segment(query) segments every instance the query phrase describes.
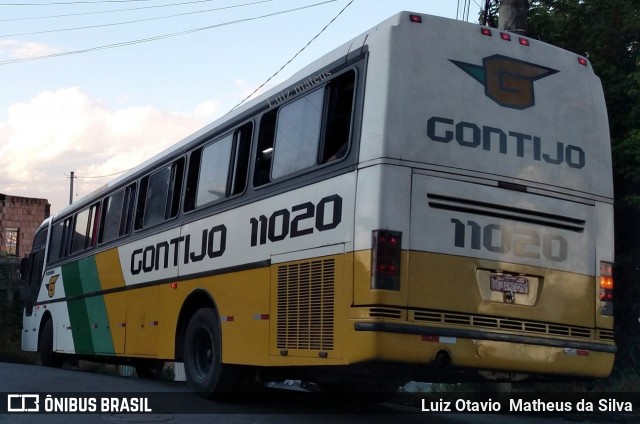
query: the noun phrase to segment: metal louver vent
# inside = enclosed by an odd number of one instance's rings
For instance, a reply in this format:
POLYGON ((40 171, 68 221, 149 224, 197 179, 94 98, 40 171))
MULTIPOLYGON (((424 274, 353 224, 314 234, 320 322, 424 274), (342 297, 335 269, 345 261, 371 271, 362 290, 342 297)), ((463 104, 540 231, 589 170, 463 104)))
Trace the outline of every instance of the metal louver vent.
POLYGON ((277 347, 280 349, 329 351, 334 349, 334 307, 335 285, 335 261, 330 259, 286 265, 278 267, 277 278, 277 347))
MULTIPOLYGON (((546 323, 486 316, 478 316, 469 314, 441 312, 437 311, 413 311, 413 320, 420 322, 430 322, 477 327, 491 328, 529 333, 533 333, 564 336, 569 336, 586 339, 593 337, 594 333, 593 329, 582 327, 575 327, 546 323)), ((600 339, 607 340, 605 330, 601 330, 600 339)))

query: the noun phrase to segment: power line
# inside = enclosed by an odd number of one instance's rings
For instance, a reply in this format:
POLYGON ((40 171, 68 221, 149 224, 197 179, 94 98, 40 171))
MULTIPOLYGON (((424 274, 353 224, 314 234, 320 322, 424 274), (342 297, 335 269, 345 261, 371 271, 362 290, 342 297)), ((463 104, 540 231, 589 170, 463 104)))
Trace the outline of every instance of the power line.
POLYGON ((221 0, 190 0, 192 1, 181 2, 161 5, 145 6, 130 8, 125 8, 121 9, 86 12, 81 12, 75 13, 54 15, 38 16, 34 17, 12 18, 0 19, 0 22, 14 21, 31 20, 55 18, 89 15, 98 14, 115 13, 140 10, 159 8, 169 7, 212 2, 221 0))
POLYGON ((204 27, 197 28, 145 38, 83 49, 56 53, 46 55, 0 61, 0 66, 11 64, 52 58, 91 52, 108 49, 127 46, 155 41, 198 32, 229 25, 256 20, 310 8, 334 2, 339 0, 327 0, 322 2, 263 15, 231 21, 204 27))
POLYGON ((0 38, 20 36, 29 35, 49 33, 69 31, 89 29, 104 27, 123 25, 151 21, 177 17, 210 12, 247 6, 274 1, 275 0, 262 0, 254 2, 216 8, 197 11, 186 12, 182 13, 157 17, 135 20, 111 23, 87 26, 66 28, 29 32, 0 35, 0 38))
POLYGON ((139 2, 160 1, 158 0, 97 0, 95 1, 77 1, 61 2, 39 3, 0 3, 0 6, 51 6, 62 5, 85 4, 89 4, 112 3, 122 3, 139 2))
MULTIPOLYGON (((97 179, 110 177, 118 175, 129 171, 135 168, 130 168, 125 170, 116 172, 111 174, 99 176, 86 176, 74 175, 74 178, 93 179, 97 179)), ((68 179, 70 176, 63 172, 63 173, 68 179)))
POLYGON ((335 16, 303 47, 296 53, 279 69, 257 88, 231 109, 230 112, 232 111, 241 105, 263 87, 271 80, 289 64, 317 38, 352 4, 355 0, 350 0, 348 4, 341 9, 339 13, 335 16))

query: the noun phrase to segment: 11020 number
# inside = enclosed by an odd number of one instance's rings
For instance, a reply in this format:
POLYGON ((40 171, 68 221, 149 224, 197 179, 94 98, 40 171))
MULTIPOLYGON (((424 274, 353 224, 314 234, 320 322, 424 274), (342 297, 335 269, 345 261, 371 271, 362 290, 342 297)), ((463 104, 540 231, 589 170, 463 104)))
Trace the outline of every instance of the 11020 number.
POLYGON ((469 220, 466 224, 457 219, 450 219, 454 226, 454 246, 461 248, 467 247, 467 227, 470 231, 470 249, 479 250, 483 248, 491 252, 503 254, 511 252, 516 256, 538 259, 542 256, 551 261, 561 262, 567 259, 568 242, 563 236, 554 234, 546 234, 542 236, 533 229, 519 227, 511 228, 504 225, 490 224, 483 226, 474 221, 469 220))
POLYGON ((264 215, 250 219, 251 231, 251 247, 267 244, 267 240, 271 242, 278 242, 288 237, 293 238, 311 234, 315 231, 321 232, 336 228, 340 224, 342 217, 342 199, 339 195, 335 194, 322 198, 316 206, 311 202, 307 202, 293 206, 289 209, 282 209, 275 211, 268 217, 264 215))

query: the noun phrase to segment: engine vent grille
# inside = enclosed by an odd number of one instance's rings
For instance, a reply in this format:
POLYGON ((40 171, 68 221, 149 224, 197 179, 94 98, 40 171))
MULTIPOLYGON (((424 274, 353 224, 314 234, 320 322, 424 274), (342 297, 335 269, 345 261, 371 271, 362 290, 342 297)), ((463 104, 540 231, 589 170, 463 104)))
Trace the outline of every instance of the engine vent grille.
POLYGON ((333 351, 334 344, 335 261, 331 259, 285 265, 278 267, 277 276, 277 345, 278 349, 333 351))
POLYGON ((402 316, 402 310, 397 309, 393 308, 379 307, 371 307, 368 312, 369 312, 369 317, 374 318, 383 318, 400 319, 402 316))
POLYGON ((598 338, 602 340, 614 341, 614 331, 608 330, 598 330, 598 338))
MULTIPOLYGON (((530 333, 567 336, 586 339, 593 338, 593 330, 588 328, 577 327, 513 319, 509 319, 485 316, 478 316, 467 314, 432 311, 413 311, 413 321, 440 323, 507 330, 530 333)), ((601 339, 607 339, 601 333, 601 339)))

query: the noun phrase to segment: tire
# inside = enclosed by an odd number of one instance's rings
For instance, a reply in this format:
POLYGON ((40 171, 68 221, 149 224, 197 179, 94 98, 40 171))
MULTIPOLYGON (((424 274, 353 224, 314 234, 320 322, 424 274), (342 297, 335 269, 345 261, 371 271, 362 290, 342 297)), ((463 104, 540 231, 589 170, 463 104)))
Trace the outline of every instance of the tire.
POLYGON ((135 370, 138 377, 146 379, 158 379, 161 375, 164 369, 164 361, 152 360, 142 360, 134 363, 135 370))
POLYGON ((38 348, 42 365, 49 367, 60 368, 66 361, 65 355, 54 352, 53 347, 54 336, 53 333, 53 324, 51 319, 48 319, 44 325, 39 340, 38 348))
POLYGON ((217 397, 236 391, 238 380, 234 377, 232 368, 221 363, 221 334, 220 323, 214 308, 203 308, 196 311, 190 320, 186 330, 184 344, 184 365, 187 382, 192 391, 202 397, 209 398, 217 397))

